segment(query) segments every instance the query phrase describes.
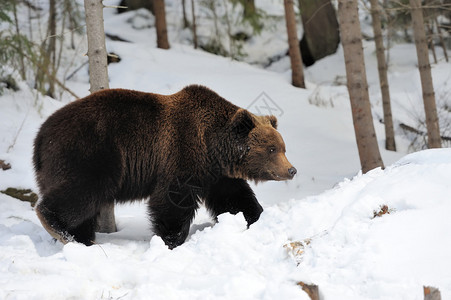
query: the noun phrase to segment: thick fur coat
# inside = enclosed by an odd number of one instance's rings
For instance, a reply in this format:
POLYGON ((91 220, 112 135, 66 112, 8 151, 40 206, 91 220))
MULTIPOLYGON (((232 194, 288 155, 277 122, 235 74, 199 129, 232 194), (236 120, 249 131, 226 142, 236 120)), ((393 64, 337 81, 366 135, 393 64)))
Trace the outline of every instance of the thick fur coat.
POLYGON ((95 239, 96 221, 101 207, 107 203, 147 199, 149 216, 155 233, 159 235, 171 249, 185 242, 190 224, 200 203, 204 203, 214 217, 224 212, 243 213, 249 225, 259 219, 262 209, 247 181, 285 180, 293 177, 297 170, 285 158, 285 145, 277 129, 277 119, 273 116, 256 116, 234 105, 207 88, 193 85, 187 87, 173 95, 161 95, 121 89, 103 90, 71 103, 57 111, 44 122, 35 140, 33 161, 41 196, 36 211, 43 225, 52 236, 64 243, 75 240, 90 246, 95 239))

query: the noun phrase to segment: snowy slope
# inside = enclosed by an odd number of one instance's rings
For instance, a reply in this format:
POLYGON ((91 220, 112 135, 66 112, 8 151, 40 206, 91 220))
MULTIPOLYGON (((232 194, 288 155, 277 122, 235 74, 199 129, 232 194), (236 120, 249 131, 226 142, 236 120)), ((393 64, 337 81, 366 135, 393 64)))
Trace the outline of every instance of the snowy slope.
MULTIPOLYGON (((194 83, 208 86, 227 99, 256 113, 274 113, 279 119, 279 128, 287 146, 287 157, 299 171, 291 182, 267 182, 254 187, 265 210, 260 220, 247 230, 243 216, 222 215, 214 226, 203 208, 199 211, 186 244, 171 251, 149 229, 143 203, 119 206, 116 210, 119 233, 97 235, 98 245, 90 247, 72 243, 64 246, 54 242, 40 224, 30 205, 0 193, 0 299, 294 299, 308 299, 296 283, 300 280, 317 284, 324 299, 422 299, 422 284, 440 287, 443 299, 451 299, 451 240, 448 231, 451 225, 450 212, 451 149, 431 150, 412 154, 399 160, 407 152, 408 144, 397 131, 398 153, 381 150, 387 168, 361 175, 346 87, 334 85, 335 78, 344 76, 342 49, 306 70, 307 90, 291 87, 288 60, 284 59, 273 65, 270 70, 263 70, 239 62, 205 53, 174 42, 170 51, 155 49, 153 29, 132 32, 133 22, 139 22, 133 14, 118 16, 106 11, 105 17, 106 31, 112 34, 128 34, 134 43, 107 41, 108 49, 120 55, 123 61, 109 66, 110 86, 167 94, 174 93, 186 85, 194 83), (295 256, 283 245, 304 241, 303 255, 295 256), (381 205, 387 205, 392 213, 373 219, 373 211, 378 211, 381 205)), ((36 189, 31 164, 32 141, 40 125, 48 115, 70 100, 68 95, 60 102, 37 95, 21 83, 21 91, 0 96, 0 158, 12 164, 12 170, 0 171, 0 190, 11 187, 36 189)), ((421 111, 421 91, 413 45, 398 45, 392 51, 392 63, 389 74, 396 122, 413 122, 412 108, 421 111)), ((368 76, 379 144, 383 148, 383 127, 376 118, 382 114, 373 45, 365 42, 368 76)), ((436 91, 450 91, 451 65, 442 62, 432 69, 436 91)), ((80 96, 89 94, 87 68, 79 72, 66 84, 80 96)), ((77 59, 80 65, 84 60, 85 48, 81 47, 77 59)), ((275 9, 281 5, 272 0, 264 2, 275 9)))
POLYGON ((422 299, 422 284, 439 286, 444 300, 451 297, 451 261, 450 212, 451 149, 425 151, 408 156, 385 170, 376 170, 342 182, 337 187, 322 194, 266 207, 261 219, 247 230, 243 215, 220 215, 217 225, 201 224, 196 226, 203 229, 192 234, 185 244, 171 251, 164 244, 160 237, 145 235, 146 221, 136 221, 136 212, 123 209, 118 212, 119 233, 99 236, 97 246, 88 247, 72 243, 63 246, 54 242, 41 226, 29 205, 0 194, 0 299, 199 299, 308 299, 296 284, 300 280, 317 284, 324 299, 422 299), (301 256, 292 258, 283 246, 292 241, 301 241, 311 239, 301 256), (378 211, 381 205, 388 205, 392 213, 373 219, 374 211, 378 211))

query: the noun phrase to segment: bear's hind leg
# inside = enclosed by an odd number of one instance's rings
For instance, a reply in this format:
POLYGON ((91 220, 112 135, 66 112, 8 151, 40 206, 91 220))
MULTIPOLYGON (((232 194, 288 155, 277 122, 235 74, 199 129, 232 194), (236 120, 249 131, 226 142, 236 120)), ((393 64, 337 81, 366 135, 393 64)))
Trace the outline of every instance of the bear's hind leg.
POLYGON ((42 202, 37 205, 35 210, 38 217, 41 223, 48 233, 54 238, 64 244, 74 241, 74 238, 67 232, 66 227, 60 220, 56 214, 45 207, 42 202))
POLYGON ((77 226, 68 230, 68 233, 72 236, 73 236, 76 241, 84 244, 88 246, 92 245, 94 243, 95 239, 95 231, 97 224, 97 217, 95 216, 93 217, 88 219, 84 221, 84 222, 77 226))
POLYGON ((249 226, 258 220, 261 213, 262 213, 263 209, 257 200, 254 193, 249 185, 245 180, 224 177, 217 180, 210 188, 206 195, 205 204, 207 208, 215 218, 220 214, 227 212, 235 214, 242 211, 249 226))
POLYGON ((95 237, 95 228, 97 224, 97 218, 100 202, 92 200, 97 199, 99 195, 92 194, 90 195, 81 195, 81 193, 70 193, 68 189, 59 189, 43 195, 41 200, 36 207, 36 213, 44 228, 48 231, 50 235, 64 244, 75 241, 80 242, 86 245, 92 245, 95 237), (77 195, 77 197, 70 196, 77 195))

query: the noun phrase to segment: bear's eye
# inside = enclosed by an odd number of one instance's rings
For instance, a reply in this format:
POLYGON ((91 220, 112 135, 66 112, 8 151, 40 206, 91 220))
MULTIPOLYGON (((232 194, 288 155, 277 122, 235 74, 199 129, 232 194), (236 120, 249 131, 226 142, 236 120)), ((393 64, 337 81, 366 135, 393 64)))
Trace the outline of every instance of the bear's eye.
POLYGON ((269 152, 272 153, 274 153, 276 150, 277 149, 273 146, 269 148, 269 152))

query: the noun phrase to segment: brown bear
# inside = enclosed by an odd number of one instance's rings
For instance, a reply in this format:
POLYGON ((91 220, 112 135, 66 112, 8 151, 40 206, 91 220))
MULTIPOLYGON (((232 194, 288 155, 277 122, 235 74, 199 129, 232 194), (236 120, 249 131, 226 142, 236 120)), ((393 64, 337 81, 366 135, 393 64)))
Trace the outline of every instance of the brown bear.
POLYGON ((55 238, 64 243, 75 241, 91 245, 95 238, 96 221, 101 207, 109 203, 147 199, 149 216, 155 233, 172 249, 185 241, 197 208, 203 202, 214 217, 225 212, 235 213, 242 212, 249 226, 258 219, 263 210, 246 180, 260 181, 292 179, 297 170, 286 159, 284 142, 277 129, 277 119, 273 116, 258 116, 234 105, 206 87, 191 85, 172 95, 162 95, 122 89, 103 90, 71 103, 57 111, 44 122, 35 140, 33 161, 41 198, 36 207, 37 214, 45 229, 55 238))

